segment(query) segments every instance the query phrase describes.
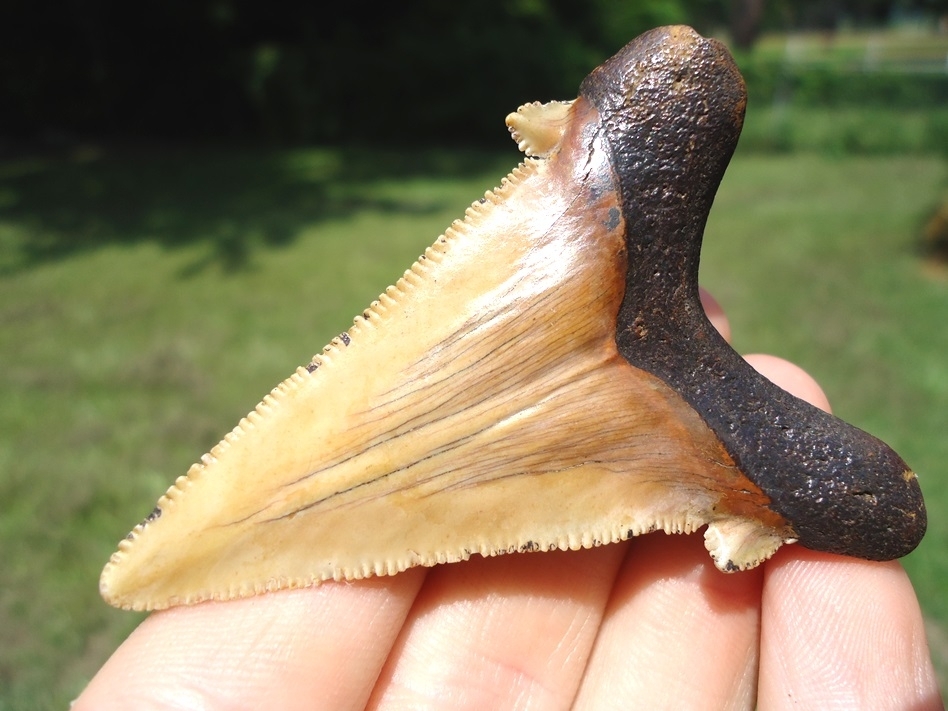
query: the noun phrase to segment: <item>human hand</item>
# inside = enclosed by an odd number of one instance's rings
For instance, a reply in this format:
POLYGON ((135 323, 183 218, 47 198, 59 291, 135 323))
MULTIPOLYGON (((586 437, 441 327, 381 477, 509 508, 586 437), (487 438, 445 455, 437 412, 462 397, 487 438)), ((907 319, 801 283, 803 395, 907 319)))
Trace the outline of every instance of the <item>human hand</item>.
MULTIPOLYGON (((112 656, 73 707, 74 711, 139 708, 210 709, 334 709, 390 708, 503 709, 749 708, 942 709, 916 596, 900 564, 867 562, 786 546, 758 569, 726 576, 715 569, 698 536, 669 536, 659 533, 591 550, 510 555, 405 572, 398 576, 274 593, 248 599, 175 608, 151 615, 112 656)), ((751 364, 782 387, 820 407, 829 407, 820 388, 796 366, 768 356, 750 356, 751 364)), ((708 313, 721 331, 728 333, 723 315, 712 303, 708 313)))

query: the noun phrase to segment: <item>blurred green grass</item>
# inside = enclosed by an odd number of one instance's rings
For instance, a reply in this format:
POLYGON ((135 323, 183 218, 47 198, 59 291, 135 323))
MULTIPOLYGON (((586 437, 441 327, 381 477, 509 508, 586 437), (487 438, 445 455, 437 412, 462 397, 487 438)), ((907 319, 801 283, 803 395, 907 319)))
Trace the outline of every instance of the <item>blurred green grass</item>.
POLYGON ((751 101, 744 130, 741 137, 742 149, 760 152, 817 152, 831 156, 904 154, 931 155, 948 155, 948 109, 907 110, 903 109, 854 107, 835 108, 772 104, 762 106, 751 101))
MULTIPOLYGON (((97 596, 97 574, 119 539, 150 510, 158 496, 271 388, 338 333, 444 229, 518 160, 515 153, 322 150, 264 151, 198 151, 181 149, 114 154, 85 150, 69 158, 34 158, 0 164, 0 545, 0 708, 62 708, 141 617, 109 609, 97 596)), ((916 248, 922 221, 944 192, 948 171, 942 159, 920 155, 861 157, 741 153, 727 175, 709 224, 701 278, 729 310, 739 350, 771 352, 798 361, 821 380, 840 415, 891 442, 920 473, 930 510, 930 534, 905 562, 935 631, 948 631, 948 533, 946 529, 948 437, 948 274, 920 260, 916 248)), ((936 648, 943 674, 948 654, 936 648)))

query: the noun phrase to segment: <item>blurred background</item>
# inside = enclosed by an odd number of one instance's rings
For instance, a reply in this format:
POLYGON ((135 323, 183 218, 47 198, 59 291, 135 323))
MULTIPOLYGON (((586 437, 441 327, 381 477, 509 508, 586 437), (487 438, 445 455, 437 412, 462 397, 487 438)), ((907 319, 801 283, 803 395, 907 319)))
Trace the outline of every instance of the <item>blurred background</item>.
POLYGON ((11 0, 0 5, 0 557, 0 710, 62 708, 142 617, 109 609, 97 596, 97 575, 119 539, 152 508, 159 495, 269 390, 347 326, 465 207, 499 182, 520 158, 503 125, 504 115, 527 101, 573 98, 584 75, 640 32, 661 24, 686 23, 729 43, 748 82, 749 105, 744 135, 721 190, 706 233, 701 279, 730 313, 738 350, 774 353, 802 364, 824 384, 838 414, 890 442, 919 473, 929 506, 930 534, 904 562, 920 596, 943 685, 948 677, 948 39, 948 2, 935 0, 803 2, 784 0, 513 0, 504 3, 415 1, 377 5, 237 0, 96 0, 48 4, 11 0))

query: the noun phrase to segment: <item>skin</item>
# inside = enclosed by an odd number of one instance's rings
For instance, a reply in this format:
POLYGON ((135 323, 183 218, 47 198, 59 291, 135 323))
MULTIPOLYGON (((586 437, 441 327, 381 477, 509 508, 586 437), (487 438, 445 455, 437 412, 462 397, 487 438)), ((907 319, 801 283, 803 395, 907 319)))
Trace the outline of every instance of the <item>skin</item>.
MULTIPOLYGON (((111 657, 72 707, 74 711, 117 709, 459 709, 567 709, 686 708, 943 709, 916 596, 899 562, 866 562, 785 545, 770 561, 752 571, 725 576, 714 568, 699 535, 669 536, 659 533, 592 550, 475 558, 467 563, 412 570, 397 576, 276 593, 243 600, 175 608, 150 615, 111 657)), ((829 405, 820 387, 798 367, 772 356, 752 355, 746 360, 776 384, 826 410, 829 405)), ((727 336, 730 330, 721 308, 703 293, 703 301, 714 325, 727 336)))

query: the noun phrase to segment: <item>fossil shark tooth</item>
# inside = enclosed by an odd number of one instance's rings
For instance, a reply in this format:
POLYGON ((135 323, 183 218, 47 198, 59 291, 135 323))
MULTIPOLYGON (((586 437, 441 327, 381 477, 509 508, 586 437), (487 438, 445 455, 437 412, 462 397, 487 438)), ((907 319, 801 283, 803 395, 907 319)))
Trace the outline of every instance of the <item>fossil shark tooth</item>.
POLYGON ((530 157, 456 222, 338 338, 274 390, 160 499, 154 512, 122 541, 101 575, 101 592, 108 603, 125 608, 152 609, 375 575, 501 553, 589 547, 652 531, 692 532, 706 525, 705 542, 718 568, 729 571, 753 567, 786 542, 872 559, 895 558, 913 550, 925 531, 925 511, 915 474, 881 441, 794 398, 759 376, 718 336, 701 310, 696 284, 703 225, 740 131, 745 100, 743 82, 724 46, 680 26, 647 32, 588 76, 575 102, 529 105, 507 119, 515 139, 530 157))

